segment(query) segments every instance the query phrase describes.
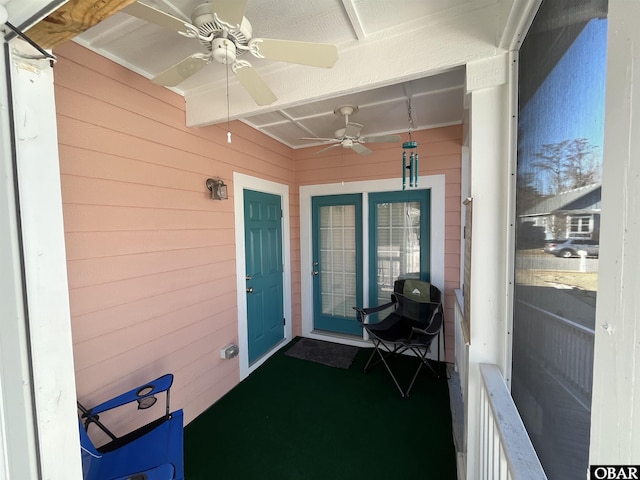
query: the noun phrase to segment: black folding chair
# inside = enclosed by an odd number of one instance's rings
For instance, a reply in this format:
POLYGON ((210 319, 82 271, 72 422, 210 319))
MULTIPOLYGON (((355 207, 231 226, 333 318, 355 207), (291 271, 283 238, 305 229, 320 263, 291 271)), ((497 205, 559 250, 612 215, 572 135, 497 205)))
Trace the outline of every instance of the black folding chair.
POLYGON ((357 312, 357 318, 364 329, 368 332, 374 348, 364 368, 364 372, 382 361, 402 396, 408 396, 421 369, 425 365, 438 377, 439 375, 430 364, 427 356, 434 340, 437 339, 438 351, 437 359, 440 364, 441 356, 439 336, 441 332, 444 338, 444 321, 441 291, 428 282, 410 279, 395 281, 391 301, 380 306, 368 308, 354 307, 357 312), (402 389, 386 358, 407 352, 411 352, 419 359, 419 364, 406 391, 402 389), (369 323, 369 315, 382 312, 390 308, 394 309, 385 318, 375 323, 369 323), (377 354, 378 358, 372 363, 377 354))

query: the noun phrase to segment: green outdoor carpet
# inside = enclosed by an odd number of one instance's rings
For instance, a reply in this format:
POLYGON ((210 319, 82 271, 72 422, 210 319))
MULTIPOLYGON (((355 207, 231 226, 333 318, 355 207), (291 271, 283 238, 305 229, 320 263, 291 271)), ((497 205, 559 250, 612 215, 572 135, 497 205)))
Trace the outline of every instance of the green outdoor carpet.
MULTIPOLYGON (((456 480, 456 463, 446 378, 436 379, 425 368, 421 372, 409 398, 402 398, 381 363, 365 375, 362 370, 371 350, 361 348, 349 369, 337 368, 291 357, 283 353, 291 346, 285 346, 251 375, 185 428, 185 476, 188 480, 245 479, 275 480, 298 479, 310 480, 357 479, 423 479, 456 480)), ((400 357, 392 360, 401 384, 406 388, 417 365, 415 358, 400 357)))

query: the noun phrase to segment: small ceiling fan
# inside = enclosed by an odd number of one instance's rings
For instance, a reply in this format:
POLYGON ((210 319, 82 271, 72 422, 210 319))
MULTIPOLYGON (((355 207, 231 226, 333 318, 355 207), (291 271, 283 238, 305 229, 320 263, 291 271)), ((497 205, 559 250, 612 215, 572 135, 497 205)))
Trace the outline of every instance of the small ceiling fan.
POLYGON ((345 117, 345 127, 337 130, 335 133, 335 138, 329 138, 313 137, 301 138, 301 140, 319 140, 324 142, 333 144, 315 153, 314 155, 319 155, 327 151, 338 147, 349 148, 361 155, 367 155, 373 152, 362 144, 368 143, 390 143, 399 142, 402 138, 398 135, 360 136, 360 132, 363 127, 361 124, 349 122, 349 116, 357 111, 358 107, 354 105, 344 105, 336 108, 333 112, 337 115, 341 115, 345 117))
POLYGON ((243 86, 258 105, 268 105, 278 99, 249 62, 238 58, 248 52, 257 57, 305 65, 329 68, 334 65, 338 57, 336 46, 327 44, 262 38, 252 38, 252 26, 244 16, 247 0, 215 0, 197 6, 192 13, 190 23, 150 6, 136 2, 122 10, 131 15, 172 30, 188 38, 197 38, 209 53, 194 53, 153 78, 152 82, 165 86, 176 86, 214 60, 222 64, 229 65, 243 86))

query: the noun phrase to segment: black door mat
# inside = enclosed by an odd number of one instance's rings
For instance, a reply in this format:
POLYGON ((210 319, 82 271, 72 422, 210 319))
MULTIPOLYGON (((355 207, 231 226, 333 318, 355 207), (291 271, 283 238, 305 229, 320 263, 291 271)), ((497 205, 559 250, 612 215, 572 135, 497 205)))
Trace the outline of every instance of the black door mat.
POLYGON ((359 349, 358 347, 339 344, 307 338, 302 338, 286 351, 285 355, 330 366, 344 369, 348 369, 359 349))

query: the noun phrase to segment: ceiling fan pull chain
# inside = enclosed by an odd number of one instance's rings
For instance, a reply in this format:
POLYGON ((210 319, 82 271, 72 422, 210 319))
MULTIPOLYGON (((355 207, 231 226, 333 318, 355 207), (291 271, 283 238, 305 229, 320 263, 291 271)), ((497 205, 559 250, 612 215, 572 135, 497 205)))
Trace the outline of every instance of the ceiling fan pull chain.
MULTIPOLYGON (((226 89, 227 111, 227 125, 228 129, 227 134, 227 143, 231 144, 232 142, 231 138, 230 125, 230 113, 229 90, 229 63, 226 63, 226 69, 225 67, 226 75, 226 89)), ((225 49, 228 53, 228 42, 225 42, 225 49)))

